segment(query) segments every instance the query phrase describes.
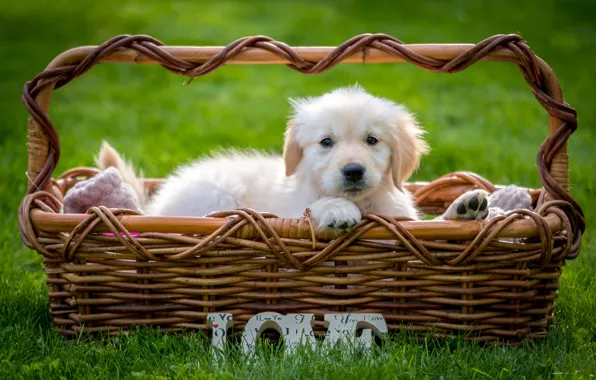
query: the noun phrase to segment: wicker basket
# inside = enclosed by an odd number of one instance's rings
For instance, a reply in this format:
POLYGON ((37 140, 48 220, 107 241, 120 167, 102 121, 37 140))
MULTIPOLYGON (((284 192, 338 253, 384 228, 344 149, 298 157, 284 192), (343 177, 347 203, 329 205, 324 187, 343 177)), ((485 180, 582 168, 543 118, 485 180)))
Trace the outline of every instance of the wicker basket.
MULTIPOLYGON (((407 45, 388 35, 358 35, 337 47, 293 48, 263 36, 242 38, 224 47, 168 47, 148 36, 118 36, 97 47, 78 47, 60 55, 41 73, 25 85, 23 100, 31 115, 28 133, 28 164, 29 190, 19 210, 19 225, 23 242, 43 255, 54 321, 64 335, 71 336, 83 332, 116 334, 134 325, 152 325, 168 331, 205 328, 208 312, 233 313, 236 328, 242 328, 252 315, 265 311, 315 313, 317 335, 323 332, 323 314, 342 312, 383 313, 391 332, 399 329, 445 336, 464 333, 470 340, 517 343, 526 338, 544 337, 551 322, 561 269, 566 259, 576 258, 585 226, 582 210, 569 193, 566 142, 577 126, 575 111, 564 102, 555 74, 517 35, 496 35, 477 44, 407 45), (307 219, 283 219, 249 210, 234 210, 206 218, 140 216, 130 211, 95 207, 86 214, 59 214, 60 204, 66 191, 75 183, 96 173, 94 169, 74 169, 53 181, 52 176, 60 155, 58 135, 47 115, 51 91, 62 86, 100 62, 126 62, 158 64, 171 71, 191 78, 206 74, 225 64, 283 64, 304 74, 319 74, 341 63, 409 62, 433 72, 454 73, 480 60, 505 61, 517 64, 534 94, 549 114, 549 135, 540 148, 537 159, 542 189, 530 191, 536 211, 517 210, 483 223, 472 221, 409 221, 384 215, 366 215, 355 229, 335 239, 313 234, 307 219)), ((427 213, 441 213, 459 194, 472 188, 497 189, 491 183, 471 173, 452 173, 429 183, 408 183, 419 207, 427 213)), ((147 180, 147 186, 154 189, 160 180, 147 180)))

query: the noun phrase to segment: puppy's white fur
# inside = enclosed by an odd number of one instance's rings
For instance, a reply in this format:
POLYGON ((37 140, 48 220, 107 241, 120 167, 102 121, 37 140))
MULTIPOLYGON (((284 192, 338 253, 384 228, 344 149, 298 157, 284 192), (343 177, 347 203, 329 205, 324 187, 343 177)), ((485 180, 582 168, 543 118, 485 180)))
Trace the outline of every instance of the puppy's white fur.
MULTIPOLYGON (((359 222, 363 212, 379 212, 398 217, 419 218, 411 197, 402 185, 418 166, 420 157, 429 150, 422 138, 423 133, 412 115, 402 106, 385 99, 370 95, 358 86, 335 90, 322 96, 291 101, 294 111, 285 132, 284 158, 252 152, 229 151, 180 167, 164 183, 146 206, 146 213, 150 215, 187 216, 204 216, 212 212, 246 207, 288 218, 300 218, 308 207, 319 228, 346 229, 359 222), (348 183, 342 171, 347 164, 358 164, 364 168, 363 178, 358 184, 348 183), (331 147, 320 144, 325 139, 332 139, 331 147)), ((125 180, 132 181, 131 176, 126 176, 125 180)), ((121 164, 122 160, 111 159, 121 164)), ((111 156, 103 154, 106 160, 111 156)))

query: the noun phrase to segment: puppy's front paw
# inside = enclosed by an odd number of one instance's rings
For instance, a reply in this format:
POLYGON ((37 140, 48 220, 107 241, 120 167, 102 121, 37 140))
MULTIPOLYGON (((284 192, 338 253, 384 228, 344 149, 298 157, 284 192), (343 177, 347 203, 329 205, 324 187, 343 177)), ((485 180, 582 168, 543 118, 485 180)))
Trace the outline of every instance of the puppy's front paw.
POLYGON ((317 226, 317 230, 326 230, 328 229, 337 233, 351 228, 358 224, 361 220, 361 213, 357 206, 352 202, 343 198, 322 198, 313 203, 309 208, 312 216, 317 226))
POLYGON ((484 190, 477 189, 469 191, 463 194, 454 201, 443 216, 443 219, 448 220, 481 220, 487 218, 489 211, 489 194, 484 190))

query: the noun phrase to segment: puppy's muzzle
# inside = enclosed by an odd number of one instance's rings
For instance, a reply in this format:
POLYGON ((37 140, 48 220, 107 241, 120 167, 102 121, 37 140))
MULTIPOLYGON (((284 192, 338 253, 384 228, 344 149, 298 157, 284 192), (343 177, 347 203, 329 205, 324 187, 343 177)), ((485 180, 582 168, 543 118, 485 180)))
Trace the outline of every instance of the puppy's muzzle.
POLYGON ((365 172, 365 168, 361 164, 355 163, 348 163, 343 167, 342 172, 344 179, 345 183, 349 185, 361 185, 365 172))

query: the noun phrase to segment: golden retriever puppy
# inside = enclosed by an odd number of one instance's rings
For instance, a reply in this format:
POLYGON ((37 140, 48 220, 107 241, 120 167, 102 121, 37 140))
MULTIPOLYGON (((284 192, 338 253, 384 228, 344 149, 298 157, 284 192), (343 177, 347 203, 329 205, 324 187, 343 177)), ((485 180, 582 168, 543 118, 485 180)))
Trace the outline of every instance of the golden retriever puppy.
MULTIPOLYGON (((359 86, 338 89, 318 97, 292 100, 293 112, 286 129, 283 158, 254 152, 228 151, 178 168, 165 182, 144 207, 146 215, 169 216, 204 216, 212 212, 240 208, 251 208, 261 212, 270 212, 284 218, 299 218, 308 207, 318 229, 329 229, 338 233, 360 223, 362 213, 379 212, 393 216, 417 219, 418 215, 409 193, 403 188, 403 184, 418 167, 421 156, 429 150, 422 137, 423 133, 412 114, 404 107, 386 99, 370 95, 359 86)), ((442 217, 446 219, 482 219, 488 212, 488 193, 476 189, 461 196, 442 217)), ((104 144, 98 162, 101 168, 115 165, 126 181, 136 189, 140 187, 134 172, 109 145, 104 144)))

